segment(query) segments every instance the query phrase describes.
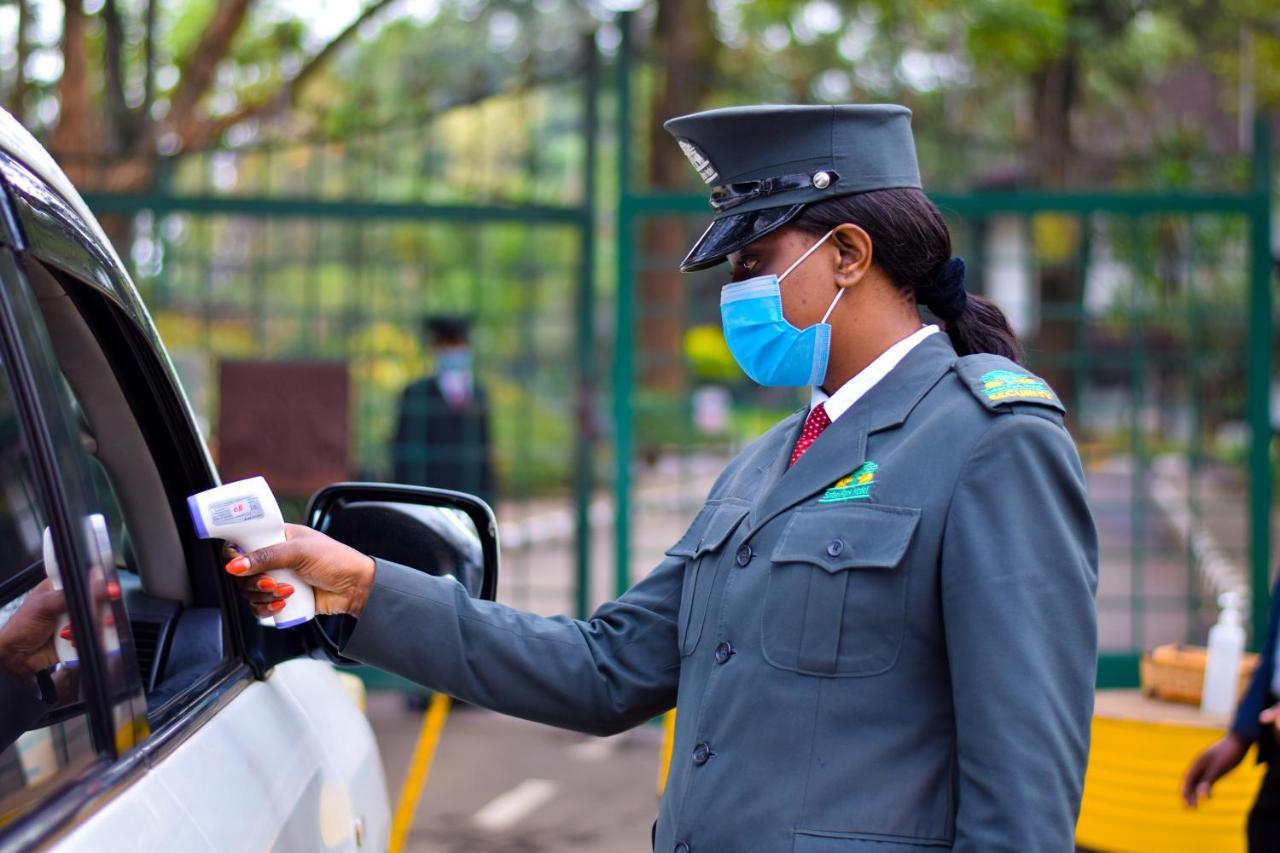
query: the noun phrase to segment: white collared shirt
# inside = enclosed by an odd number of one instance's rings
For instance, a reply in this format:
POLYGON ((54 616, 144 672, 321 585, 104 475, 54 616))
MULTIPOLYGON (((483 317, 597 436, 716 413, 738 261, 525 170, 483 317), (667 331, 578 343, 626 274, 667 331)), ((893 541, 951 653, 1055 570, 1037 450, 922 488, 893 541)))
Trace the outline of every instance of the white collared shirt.
POLYGON ((833 422, 887 375, 908 353, 929 336, 940 331, 938 325, 924 325, 918 331, 894 344, 828 397, 820 386, 812 387, 810 410, 819 403, 823 403, 828 417, 833 422))

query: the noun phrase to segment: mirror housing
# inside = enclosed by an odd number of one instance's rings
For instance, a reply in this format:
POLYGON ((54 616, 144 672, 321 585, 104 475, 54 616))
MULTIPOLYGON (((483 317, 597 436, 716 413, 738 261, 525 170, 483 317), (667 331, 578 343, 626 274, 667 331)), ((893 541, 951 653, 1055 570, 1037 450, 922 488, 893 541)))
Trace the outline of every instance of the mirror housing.
POLYGON ((497 523, 492 510, 485 502, 470 494, 428 487, 380 483, 350 482, 329 485, 310 497, 305 515, 306 525, 373 557, 389 560, 435 575, 454 574, 475 598, 495 600, 499 561, 497 523), (474 543, 465 528, 451 521, 450 509, 469 519, 474 528, 474 543), (474 571, 479 577, 467 576, 474 571))
MULTIPOLYGON (((427 487, 371 482, 345 482, 328 485, 310 497, 305 513, 305 524, 374 558, 384 559, 434 575, 452 575, 465 587, 473 598, 495 600, 499 563, 497 524, 491 508, 479 498, 465 493, 427 487)), ((311 622, 288 632, 264 628, 267 665, 304 653, 342 665, 360 665, 357 661, 341 656, 340 649, 355 620, 344 615, 317 616, 311 622)))

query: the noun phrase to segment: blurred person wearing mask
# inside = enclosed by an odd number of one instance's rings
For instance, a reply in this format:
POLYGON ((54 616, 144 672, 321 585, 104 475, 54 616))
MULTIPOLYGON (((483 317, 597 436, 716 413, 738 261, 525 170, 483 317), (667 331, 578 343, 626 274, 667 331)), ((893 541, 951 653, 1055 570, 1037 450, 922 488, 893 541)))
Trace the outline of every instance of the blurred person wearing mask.
POLYGON ((496 497, 491 455, 487 390, 474 378, 473 354, 469 344, 469 323, 465 317, 432 314, 422 322, 433 352, 433 373, 407 385, 401 397, 392 449, 393 479, 400 483, 448 489, 474 494, 492 506, 496 497))
POLYGON ((1259 660, 1247 690, 1240 702, 1230 729, 1226 735, 1199 755, 1188 768, 1182 783, 1182 796, 1188 807, 1195 808, 1201 800, 1210 798, 1213 785, 1240 764, 1252 745, 1257 744, 1257 761, 1268 765, 1247 821, 1248 850, 1252 853, 1273 853, 1280 850, 1280 664, 1280 581, 1272 591, 1272 606, 1259 660))

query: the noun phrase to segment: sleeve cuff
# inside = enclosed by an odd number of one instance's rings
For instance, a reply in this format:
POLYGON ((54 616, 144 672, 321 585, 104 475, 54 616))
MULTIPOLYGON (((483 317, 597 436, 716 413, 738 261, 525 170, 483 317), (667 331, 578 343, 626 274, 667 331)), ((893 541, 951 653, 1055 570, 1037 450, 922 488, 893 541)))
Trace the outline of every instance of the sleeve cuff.
POLYGON ((339 643, 342 654, 362 663, 395 672, 400 670, 400 655, 404 650, 399 640, 409 630, 420 630, 427 601, 455 609, 455 593, 459 585, 453 578, 436 576, 392 562, 375 558, 375 572, 374 583, 360 616, 352 621, 352 625, 341 632, 339 643))

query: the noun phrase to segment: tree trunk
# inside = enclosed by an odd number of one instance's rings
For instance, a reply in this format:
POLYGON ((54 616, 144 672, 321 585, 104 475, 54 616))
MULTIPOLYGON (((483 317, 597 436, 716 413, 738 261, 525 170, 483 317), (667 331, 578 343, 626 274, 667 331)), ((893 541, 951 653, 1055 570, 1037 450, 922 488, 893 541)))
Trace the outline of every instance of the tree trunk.
MULTIPOLYGON (((666 119, 699 110, 712 84, 718 46, 709 5, 703 0, 660 0, 654 37, 658 64, 648 125, 649 149, 648 183, 652 189, 672 189, 684 184, 691 170, 688 162, 661 125, 666 119)), ((646 220, 643 230, 638 295, 638 342, 641 354, 640 381, 645 388, 682 391, 684 379, 682 338, 686 323, 685 283, 676 266, 688 248, 689 236, 687 221, 677 216, 646 220)))
MULTIPOLYGON (((1062 190, 1068 186, 1073 151, 1070 120, 1079 92, 1079 60, 1077 47, 1070 43, 1061 57, 1051 60, 1032 77, 1033 93, 1033 129, 1030 163, 1033 182, 1041 190, 1062 190)), ((1055 359, 1055 363, 1036 367, 1069 407, 1075 399, 1075 376, 1071 365, 1060 360, 1073 352, 1076 341, 1076 322, 1071 313, 1083 307, 1080 290, 1082 277, 1075 260, 1078 252, 1072 252, 1070 260, 1055 260, 1039 269, 1040 304, 1046 309, 1033 343, 1033 349, 1046 353, 1055 359)), ((1084 235, 1076 233, 1076 240, 1082 239, 1084 235)))
POLYGON ((50 150, 73 183, 79 186, 95 186, 104 151, 102 145, 103 139, 90 96, 86 60, 85 16, 82 0, 64 0, 65 11, 62 46, 64 69, 59 82, 59 121, 50 138, 50 150))
POLYGON ((17 5, 18 17, 16 31, 16 60, 15 77, 10 99, 9 110, 19 121, 25 123, 26 113, 25 102, 29 86, 26 76, 26 66, 30 50, 30 13, 29 0, 18 0, 17 5))

